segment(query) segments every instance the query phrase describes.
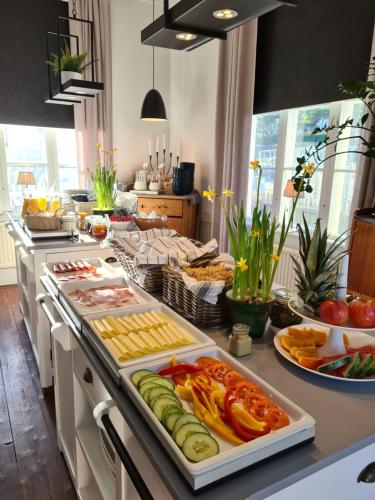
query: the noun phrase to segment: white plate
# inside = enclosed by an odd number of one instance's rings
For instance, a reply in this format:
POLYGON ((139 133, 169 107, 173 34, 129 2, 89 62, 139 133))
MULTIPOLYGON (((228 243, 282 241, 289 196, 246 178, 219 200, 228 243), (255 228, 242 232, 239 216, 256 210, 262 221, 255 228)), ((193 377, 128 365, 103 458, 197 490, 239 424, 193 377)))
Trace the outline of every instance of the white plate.
MULTIPOLYGON (((193 463, 187 460, 172 438, 144 401, 132 383, 130 378, 133 372, 139 369, 148 369, 155 372, 170 365, 170 355, 153 362, 140 363, 136 366, 120 370, 120 374, 124 385, 132 399, 171 457, 194 490, 214 482, 273 455, 314 437, 315 433, 315 420, 308 414, 224 351, 216 346, 197 350, 177 356, 177 361, 192 363, 200 356, 209 356, 228 363, 245 377, 260 386, 267 396, 286 412, 290 419, 290 424, 283 428, 239 446, 235 446, 221 439, 215 432, 210 430, 211 435, 219 442, 220 454, 198 463, 193 463)), ((184 408, 191 412, 191 406, 183 400, 184 408)))
MULTIPOLYGON (((338 376, 321 373, 315 370, 304 367, 297 362, 289 353, 289 352, 282 347, 279 336, 288 334, 288 327, 281 330, 274 336, 274 344, 279 353, 286 359, 293 364, 304 370, 325 378, 340 380, 346 382, 354 382, 358 383, 363 382, 375 382, 375 377, 359 379, 338 377, 338 376)), ((345 331, 348 338, 350 347, 360 347, 369 344, 375 344, 375 338, 365 333, 359 332, 345 331)), ((297 329, 310 328, 314 328, 322 331, 328 334, 330 330, 328 327, 321 326, 317 328, 315 323, 307 323, 305 324, 296 325, 292 327, 297 329)))
POLYGON ((122 368, 135 365, 149 361, 153 361, 169 356, 185 353, 200 348, 214 345, 216 343, 200 330, 184 319, 164 304, 157 302, 149 304, 134 306, 125 310, 121 309, 108 311, 102 311, 99 313, 84 315, 83 319, 94 336, 98 339, 108 352, 119 368, 122 368), (109 315, 116 317, 146 312, 151 310, 163 313, 187 332, 194 337, 196 343, 173 348, 155 353, 146 354, 142 356, 119 363, 114 357, 108 348, 101 336, 94 332, 89 323, 89 321, 102 318, 109 315))
POLYGON ((292 298, 288 303, 289 308, 296 314, 308 321, 312 321, 315 323, 324 327, 328 327, 338 329, 342 329, 346 332, 353 331, 358 332, 358 331, 375 334, 375 328, 358 328, 353 325, 350 320, 342 325, 335 325, 323 322, 320 317, 308 311, 303 307, 298 306, 292 298))
POLYGON ((107 315, 115 311, 122 311, 123 315, 128 311, 132 310, 144 304, 153 303, 157 303, 156 299, 155 299, 143 289, 130 280, 128 281, 123 274, 122 274, 110 279, 105 279, 94 283, 89 280, 84 280, 77 282, 68 282, 60 283, 59 287, 66 300, 77 313, 82 316, 92 313, 101 313, 107 315), (124 305, 118 308, 111 308, 105 309, 100 306, 86 306, 78 303, 69 297, 69 293, 75 290, 101 287, 106 285, 110 286, 115 285, 123 285, 128 287, 138 301, 138 304, 132 304, 128 306, 124 305))

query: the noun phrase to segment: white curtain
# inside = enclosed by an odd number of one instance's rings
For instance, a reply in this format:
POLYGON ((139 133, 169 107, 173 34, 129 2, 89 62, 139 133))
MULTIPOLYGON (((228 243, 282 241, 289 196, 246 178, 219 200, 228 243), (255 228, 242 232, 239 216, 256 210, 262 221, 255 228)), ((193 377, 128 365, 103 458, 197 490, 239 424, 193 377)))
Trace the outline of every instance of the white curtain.
MULTIPOLYGON (((216 122, 215 179, 214 190, 219 193, 225 188, 232 189, 234 193, 233 200, 238 203, 242 200, 246 203, 247 192, 251 121, 252 117, 255 75, 257 28, 257 20, 254 20, 228 33, 228 40, 221 42, 219 60, 217 109, 216 122)), ((217 239, 221 251, 228 251, 228 239, 225 227, 225 223, 219 203, 213 203, 212 236, 217 239)))
MULTIPOLYGON (((104 91, 93 98, 86 98, 79 104, 74 104, 74 116, 77 139, 78 161, 80 176, 80 187, 87 187, 87 170, 95 170, 97 157, 96 144, 101 143, 106 151, 112 148, 112 77, 110 13, 110 0, 77 0, 77 17, 94 21, 94 56, 96 60, 96 80, 104 83, 104 91)), ((89 33, 82 23, 71 21, 71 32, 77 34, 80 38, 80 51, 89 51, 89 33)), ((87 77, 91 80, 91 67, 86 72, 87 77)))

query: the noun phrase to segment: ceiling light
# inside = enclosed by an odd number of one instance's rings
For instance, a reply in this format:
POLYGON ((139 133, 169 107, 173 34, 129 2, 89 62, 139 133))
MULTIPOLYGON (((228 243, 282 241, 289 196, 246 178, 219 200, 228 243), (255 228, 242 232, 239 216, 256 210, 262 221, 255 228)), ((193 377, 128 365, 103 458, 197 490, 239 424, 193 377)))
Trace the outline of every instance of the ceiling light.
POLYGON ((218 19, 226 20, 228 19, 232 19, 238 16, 238 11, 231 9, 221 9, 223 10, 218 10, 213 12, 213 16, 218 19))
POLYGON ((176 38, 180 40, 187 41, 195 40, 197 37, 197 35, 190 33, 180 33, 176 35, 176 38))

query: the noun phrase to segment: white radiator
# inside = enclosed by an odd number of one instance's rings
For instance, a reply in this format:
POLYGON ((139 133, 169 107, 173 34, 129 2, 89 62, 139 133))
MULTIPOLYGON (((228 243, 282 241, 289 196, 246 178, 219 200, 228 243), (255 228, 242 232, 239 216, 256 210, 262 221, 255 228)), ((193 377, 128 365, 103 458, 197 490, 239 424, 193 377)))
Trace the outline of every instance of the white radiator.
POLYGON ((295 279, 296 275, 294 271, 294 267, 291 255, 298 258, 299 254, 297 250, 288 248, 284 248, 282 252, 274 282, 282 286, 287 288, 292 291, 295 291, 295 279))
POLYGON ((5 226, 6 222, 0 222, 0 269, 12 268, 16 266, 15 257, 14 240, 8 235, 7 230, 5 226))

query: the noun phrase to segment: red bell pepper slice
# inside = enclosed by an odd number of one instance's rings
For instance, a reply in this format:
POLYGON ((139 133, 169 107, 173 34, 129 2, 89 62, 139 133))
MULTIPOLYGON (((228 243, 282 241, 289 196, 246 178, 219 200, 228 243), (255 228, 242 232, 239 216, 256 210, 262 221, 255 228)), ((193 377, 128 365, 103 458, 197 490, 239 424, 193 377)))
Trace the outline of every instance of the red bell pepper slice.
POLYGON ((232 391, 227 391, 224 401, 225 409, 228 420, 232 427, 236 435, 241 439, 248 442, 256 438, 267 434, 270 430, 268 426, 262 431, 258 431, 253 429, 246 428, 238 422, 236 418, 231 409, 232 404, 239 400, 237 400, 232 391))
POLYGON ((192 373, 196 373, 202 370, 202 368, 198 366, 186 363, 181 363, 174 366, 171 366, 163 369, 158 372, 159 375, 164 376, 170 376, 187 374, 192 373))

